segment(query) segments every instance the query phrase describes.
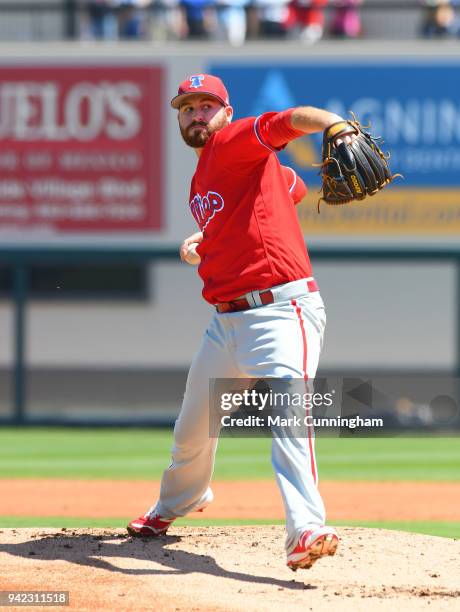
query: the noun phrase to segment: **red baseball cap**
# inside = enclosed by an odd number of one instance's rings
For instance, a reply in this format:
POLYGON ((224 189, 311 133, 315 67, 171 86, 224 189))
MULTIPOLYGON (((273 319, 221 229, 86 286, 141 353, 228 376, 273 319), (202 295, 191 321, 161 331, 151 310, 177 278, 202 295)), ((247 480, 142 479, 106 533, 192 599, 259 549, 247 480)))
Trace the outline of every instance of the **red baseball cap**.
POLYGON ((215 76, 207 74, 195 74, 197 75, 192 75, 181 83, 178 89, 178 93, 171 101, 171 106, 176 109, 178 109, 186 97, 195 94, 206 94, 211 97, 215 98, 225 106, 229 106, 229 95, 221 79, 215 76))

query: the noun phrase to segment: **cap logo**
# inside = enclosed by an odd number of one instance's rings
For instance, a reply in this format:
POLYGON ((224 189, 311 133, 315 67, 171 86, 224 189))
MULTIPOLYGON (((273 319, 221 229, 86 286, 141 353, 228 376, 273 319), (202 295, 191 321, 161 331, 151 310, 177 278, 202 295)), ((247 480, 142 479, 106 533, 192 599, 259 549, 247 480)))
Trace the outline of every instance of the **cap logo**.
POLYGON ((193 88, 197 88, 202 87, 202 82, 204 79, 204 75, 194 75, 190 77, 190 87, 193 88))

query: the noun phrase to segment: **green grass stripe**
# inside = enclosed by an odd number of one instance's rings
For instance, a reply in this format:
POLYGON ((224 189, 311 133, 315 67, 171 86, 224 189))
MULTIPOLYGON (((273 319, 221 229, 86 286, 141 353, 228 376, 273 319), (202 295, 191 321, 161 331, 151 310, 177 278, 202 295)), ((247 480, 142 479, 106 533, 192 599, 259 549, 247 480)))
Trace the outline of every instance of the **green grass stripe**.
MULTIPOLYGON (((76 517, 24 517, 0 516, 0 528, 56 528, 124 528, 130 519, 100 519, 76 517)), ((443 537, 460 539, 460 522, 426 521, 335 521, 331 524, 338 526, 355 526, 402 531, 443 537)), ((195 519, 189 517, 176 520, 175 525, 180 526, 200 526, 204 527, 211 526, 250 525, 282 525, 285 521, 274 519, 195 519)))
MULTIPOLYGON (((2 428, 0 432, 0 478, 55 478, 155 480, 160 478, 164 469, 169 466, 172 430, 119 428, 99 429, 33 428, 2 428)), ((433 437, 429 438, 406 437, 365 439, 345 438, 319 438, 316 443, 320 477, 323 480, 339 480, 460 481, 460 438, 433 437)), ((222 438, 219 443, 214 478, 223 480, 246 479, 272 479, 273 475, 270 460, 270 440, 266 438, 222 438)))
POLYGON ((428 521, 340 521, 336 521, 332 524, 339 526, 357 526, 401 531, 451 538, 460 539, 460 522, 428 521))

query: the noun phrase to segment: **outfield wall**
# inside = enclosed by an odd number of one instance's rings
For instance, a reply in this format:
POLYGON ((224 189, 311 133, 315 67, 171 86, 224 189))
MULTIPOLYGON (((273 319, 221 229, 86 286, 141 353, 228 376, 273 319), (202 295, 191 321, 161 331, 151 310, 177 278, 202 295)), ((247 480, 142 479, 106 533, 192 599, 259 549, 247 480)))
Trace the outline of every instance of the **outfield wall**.
MULTIPOLYGON (((339 87, 332 87, 336 101, 343 94, 343 105, 348 104, 350 92, 345 83, 353 77, 353 66, 361 67, 365 79, 361 84, 373 100, 399 97, 406 112, 419 90, 401 91, 401 69, 405 66, 425 67, 429 74, 449 75, 449 69, 458 70, 459 50, 457 46, 401 43, 391 44, 357 42, 321 44, 300 52, 297 44, 276 45, 256 44, 237 50, 215 45, 209 58, 209 47, 200 45, 159 46, 143 44, 11 45, 0 45, 0 70, 49 68, 45 81, 53 80, 53 67, 69 69, 86 66, 102 70, 117 67, 127 76, 133 68, 153 66, 161 72, 161 91, 154 90, 163 120, 150 127, 152 140, 160 137, 158 162, 161 166, 162 190, 153 203, 161 208, 160 225, 125 231, 123 227, 65 231, 57 229, 29 232, 5 223, 0 229, 2 245, 11 249, 38 246, 63 246, 139 248, 157 244, 175 248, 195 227, 187 206, 189 181, 195 166, 194 154, 185 148, 178 134, 175 113, 169 110, 169 99, 185 75, 219 67, 229 78, 237 112, 246 113, 248 100, 256 99, 251 90, 265 69, 267 75, 287 75, 285 84, 267 78, 259 93, 265 105, 280 105, 284 96, 287 105, 317 103, 318 95, 324 93, 333 66, 340 67, 339 87), (370 80, 375 67, 394 66, 399 79, 392 90, 391 71, 381 83, 370 80)), ((314 264, 328 312, 328 329, 321 367, 328 370, 352 369, 453 370, 456 364, 456 268, 453 263, 349 262, 338 260, 314 264)), ((200 282, 192 268, 171 262, 155 262, 150 265, 148 298, 129 303, 88 300, 81 302, 43 301, 30 303, 27 312, 27 364, 33 369, 186 370, 212 309, 200 299, 200 282)), ((316 218, 307 220, 316 204, 315 177, 306 173, 312 192, 299 210, 308 243, 318 249, 331 247, 398 248, 427 245, 431 248, 458 248, 457 217, 435 220, 438 225, 381 226, 387 210, 406 210, 416 201, 415 213, 422 212, 446 201, 441 173, 430 186, 426 172, 420 184, 411 176, 403 186, 411 189, 410 203, 400 185, 388 188, 388 194, 402 194, 405 199, 365 203, 362 210, 382 212, 380 219, 358 219, 355 225, 343 217, 328 218, 329 211, 323 212, 320 230, 316 218)), ((460 121, 450 100, 455 100, 455 79, 446 90, 428 92, 433 104, 423 106, 424 120, 431 121, 438 106, 451 117, 450 151, 460 148, 460 121)), ((0 298, 0 368, 9 369, 13 361, 13 312, 10 300, 0 298)), ((283 162, 299 164, 300 171, 311 172, 312 149, 296 149, 288 150, 283 162)), ((455 183, 449 186, 449 213, 456 214, 460 201, 455 183)), ((401 122, 399 138, 416 139, 417 126, 405 133, 401 122)), ((432 142, 423 142, 427 153, 437 142, 437 131, 431 131, 432 142)), ((396 143, 397 159, 405 159, 400 143, 396 143)), ((3 151, 13 142, 4 137, 3 151)), ((410 114, 399 116, 410 124, 410 114)))

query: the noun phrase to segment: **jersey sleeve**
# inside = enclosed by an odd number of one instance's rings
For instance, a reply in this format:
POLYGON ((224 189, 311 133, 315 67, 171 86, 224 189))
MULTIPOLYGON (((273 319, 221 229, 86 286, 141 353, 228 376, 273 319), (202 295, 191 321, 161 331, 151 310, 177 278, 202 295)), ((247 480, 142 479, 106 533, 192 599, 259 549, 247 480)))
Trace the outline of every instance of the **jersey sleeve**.
POLYGON ((251 167, 269 156, 273 152, 272 148, 264 144, 257 135, 255 128, 255 117, 249 117, 235 122, 216 133, 213 151, 216 156, 220 165, 228 167, 238 172, 247 173, 251 172, 251 167))
POLYGON ((292 168, 286 166, 282 166, 283 174, 288 184, 290 194, 294 204, 298 204, 305 196, 307 193, 308 189, 306 185, 302 179, 296 173, 292 168))
POLYGON ((284 111, 280 113, 273 112, 265 113, 257 117, 251 117, 239 120, 233 123, 216 133, 215 140, 215 152, 221 164, 230 166, 234 169, 246 173, 250 172, 250 167, 266 158, 271 154, 283 149, 289 141, 304 134, 290 127, 290 112, 284 111))

